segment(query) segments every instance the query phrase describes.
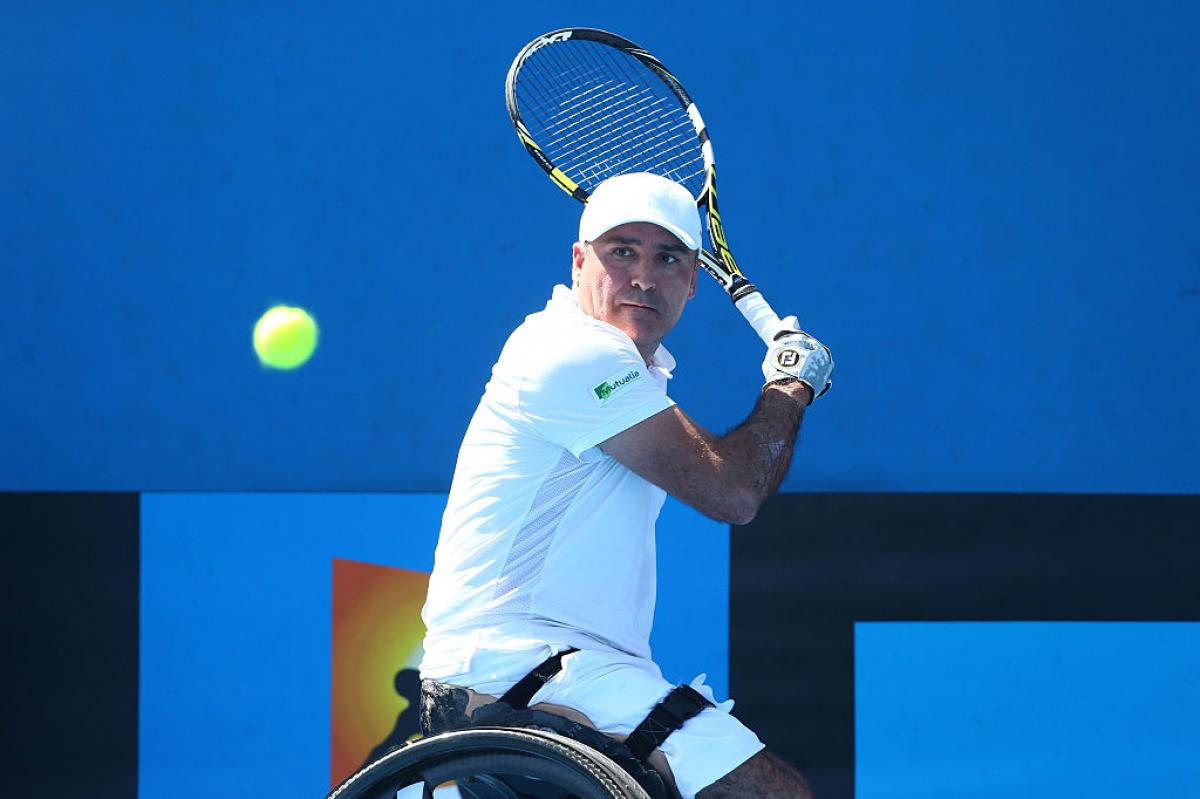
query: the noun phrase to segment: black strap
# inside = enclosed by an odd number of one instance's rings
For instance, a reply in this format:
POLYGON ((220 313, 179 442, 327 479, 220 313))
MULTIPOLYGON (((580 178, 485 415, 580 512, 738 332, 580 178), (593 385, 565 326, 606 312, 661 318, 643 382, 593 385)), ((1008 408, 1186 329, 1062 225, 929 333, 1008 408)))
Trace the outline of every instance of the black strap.
POLYGON ((506 703, 514 709, 524 709, 528 707, 528 703, 541 687, 560 671, 562 658, 577 651, 575 648, 569 648, 550 657, 539 665, 507 691, 498 701, 506 703))
POLYGON ((688 685, 681 685, 672 690, 662 701, 653 708, 647 716, 630 735, 625 743, 635 756, 644 761, 652 751, 661 745, 668 737, 688 720, 712 705, 703 695, 688 685))

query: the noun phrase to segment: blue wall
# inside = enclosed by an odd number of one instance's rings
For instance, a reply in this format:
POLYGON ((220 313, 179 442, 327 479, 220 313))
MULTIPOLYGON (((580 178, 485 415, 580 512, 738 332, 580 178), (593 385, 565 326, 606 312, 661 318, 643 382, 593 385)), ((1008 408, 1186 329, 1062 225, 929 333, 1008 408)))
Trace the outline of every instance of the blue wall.
MULTIPOLYGON (((459 437, 506 333, 564 278, 578 208, 544 178, 517 145, 502 107, 502 79, 516 48, 537 33, 565 24, 591 24, 625 33, 660 55, 691 87, 715 137, 730 237, 741 262, 782 312, 793 312, 832 346, 839 363, 835 389, 813 412, 787 490, 1181 492, 1200 491, 1200 419, 1194 405, 1200 349, 1200 244, 1195 187, 1200 183, 1200 62, 1194 54, 1199 7, 1188 3, 841 3, 829 6, 751 2, 728 8, 619 2, 577 11, 538 1, 474 7, 385 3, 123 4, 116 8, 69 2, 0 8, 0 184, 0 488, 44 490, 446 490, 459 437), (252 322, 273 302, 306 305, 322 323, 323 341, 312 363, 292 375, 262 371, 249 347, 252 322)), ((672 392, 703 423, 719 431, 741 420, 757 392, 760 346, 714 286, 705 285, 669 344, 682 361, 672 392)))
POLYGON ((1047 797, 1200 796, 1200 736, 1194 726, 1200 707, 1200 624, 1007 623, 861 623, 856 625, 857 795, 861 799, 916 797, 1047 797))

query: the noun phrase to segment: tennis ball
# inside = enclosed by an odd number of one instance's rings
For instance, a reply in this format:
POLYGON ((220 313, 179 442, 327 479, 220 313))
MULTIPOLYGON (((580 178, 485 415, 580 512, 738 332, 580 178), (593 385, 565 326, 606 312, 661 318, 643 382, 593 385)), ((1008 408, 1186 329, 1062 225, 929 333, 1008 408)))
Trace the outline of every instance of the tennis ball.
POLYGON ((256 322, 253 333, 253 343, 255 351, 263 364, 273 368, 286 370, 293 369, 305 363, 311 356, 317 344, 318 328, 314 318, 302 308, 279 305, 271 308, 256 322))

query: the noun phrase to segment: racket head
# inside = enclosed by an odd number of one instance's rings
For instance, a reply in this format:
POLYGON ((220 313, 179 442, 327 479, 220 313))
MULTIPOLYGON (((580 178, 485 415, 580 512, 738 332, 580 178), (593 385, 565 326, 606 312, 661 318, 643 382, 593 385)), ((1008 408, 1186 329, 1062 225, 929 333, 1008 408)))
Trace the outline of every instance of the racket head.
POLYGON ((707 212, 706 241, 699 258, 705 269, 729 291, 744 281, 729 251, 715 200, 715 158, 705 123, 681 82, 653 55, 626 38, 595 28, 563 28, 536 38, 520 49, 507 74, 505 94, 509 117, 525 149, 558 186, 584 204, 599 183, 611 176, 633 172, 651 172, 671 179, 687 188, 707 212))
POLYGON ((550 32, 530 42, 517 54, 506 78, 506 102, 510 119, 531 156, 569 193, 584 201, 601 181, 611 176, 633 172, 655 172, 686 186, 700 204, 705 201, 713 158, 704 123, 684 87, 656 57, 626 38, 594 28, 569 28, 550 32))

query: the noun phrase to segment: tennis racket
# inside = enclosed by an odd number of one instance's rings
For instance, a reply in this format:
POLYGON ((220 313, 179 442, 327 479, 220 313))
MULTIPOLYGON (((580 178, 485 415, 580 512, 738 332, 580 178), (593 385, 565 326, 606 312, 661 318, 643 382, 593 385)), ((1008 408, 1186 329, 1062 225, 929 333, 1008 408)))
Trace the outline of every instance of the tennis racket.
POLYGON ((624 37, 593 28, 566 28, 547 33, 524 46, 513 61, 506 79, 506 99, 509 116, 528 153, 560 188, 584 204, 598 184, 612 176, 635 172, 653 172, 684 185, 707 212, 706 243, 699 256, 704 269, 726 289, 737 308, 768 346, 781 321, 759 291, 741 272, 729 248, 717 204, 715 163, 711 140, 699 111, 677 78, 655 57, 624 37))

